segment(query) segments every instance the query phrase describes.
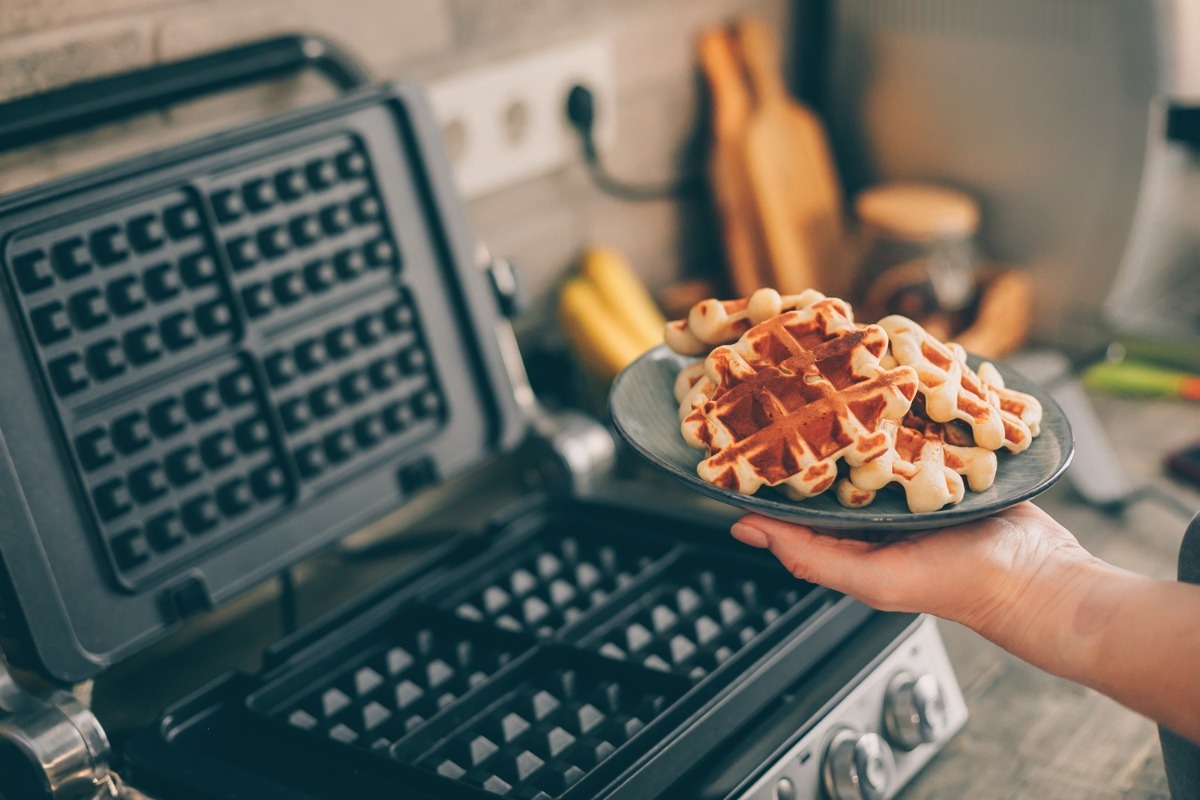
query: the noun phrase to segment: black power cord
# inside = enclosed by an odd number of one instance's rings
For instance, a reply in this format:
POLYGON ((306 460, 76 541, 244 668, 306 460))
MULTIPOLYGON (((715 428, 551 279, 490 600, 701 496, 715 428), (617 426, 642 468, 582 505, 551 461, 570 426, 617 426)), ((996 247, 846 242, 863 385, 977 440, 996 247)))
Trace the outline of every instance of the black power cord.
POLYGON ((567 96, 565 111, 568 120, 580 136, 582 152, 591 177, 596 186, 606 193, 623 200, 637 202, 691 199, 703 195, 705 188, 704 181, 698 176, 685 176, 671 183, 657 186, 629 183, 612 176, 602 164, 596 143, 594 129, 596 112, 594 95, 588 87, 582 84, 577 84, 572 87, 567 96))

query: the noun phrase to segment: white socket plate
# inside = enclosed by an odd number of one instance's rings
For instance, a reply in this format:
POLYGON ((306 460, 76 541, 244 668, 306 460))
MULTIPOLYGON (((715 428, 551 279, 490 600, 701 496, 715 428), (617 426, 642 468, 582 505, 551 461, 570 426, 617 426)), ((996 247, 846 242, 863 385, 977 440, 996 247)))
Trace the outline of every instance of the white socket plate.
POLYGON ((563 43, 519 58, 497 61, 432 82, 427 89, 444 136, 460 193, 469 200, 553 171, 582 158, 578 135, 567 123, 565 113, 566 96, 573 85, 582 82, 592 90, 596 109, 595 137, 601 150, 610 148, 616 134, 616 83, 612 44, 600 35, 563 43))

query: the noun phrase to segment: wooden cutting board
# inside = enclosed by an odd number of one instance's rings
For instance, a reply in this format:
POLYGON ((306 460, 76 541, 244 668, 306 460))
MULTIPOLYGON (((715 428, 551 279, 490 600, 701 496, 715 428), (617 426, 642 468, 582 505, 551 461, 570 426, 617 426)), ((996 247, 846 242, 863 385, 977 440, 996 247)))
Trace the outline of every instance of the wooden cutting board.
POLYGON ((797 293, 809 287, 829 292, 841 290, 839 259, 843 234, 841 192, 826 134, 819 117, 791 97, 782 79, 778 40, 761 22, 748 18, 736 26, 737 42, 755 100, 743 137, 747 173, 770 269, 770 283, 782 293, 797 293))
POLYGON ((772 282, 767 270, 767 258, 758 225, 757 208, 747 174, 745 136, 751 115, 751 97, 732 35, 724 28, 713 28, 702 33, 698 47, 699 62, 709 87, 711 98, 713 138, 708 163, 708 175, 718 213, 732 287, 738 296, 745 297, 772 282))

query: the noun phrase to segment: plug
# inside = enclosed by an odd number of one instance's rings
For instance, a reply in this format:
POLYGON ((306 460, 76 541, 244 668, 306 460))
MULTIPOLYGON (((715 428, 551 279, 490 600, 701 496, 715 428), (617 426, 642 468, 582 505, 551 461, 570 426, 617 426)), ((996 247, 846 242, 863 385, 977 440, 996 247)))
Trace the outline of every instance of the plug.
POLYGON ((687 176, 664 186, 651 186, 628 183, 609 174, 601 162, 594 135, 596 112, 594 93, 585 84, 575 83, 566 96, 565 113, 567 121, 579 134, 583 155, 593 181, 602 191, 624 200, 633 201, 647 201, 685 198, 703 193, 703 182, 695 176, 687 176))
POLYGON ((595 117, 595 98, 591 90, 585 84, 575 84, 568 93, 566 103, 566 115, 568 120, 585 139, 592 139, 595 117))

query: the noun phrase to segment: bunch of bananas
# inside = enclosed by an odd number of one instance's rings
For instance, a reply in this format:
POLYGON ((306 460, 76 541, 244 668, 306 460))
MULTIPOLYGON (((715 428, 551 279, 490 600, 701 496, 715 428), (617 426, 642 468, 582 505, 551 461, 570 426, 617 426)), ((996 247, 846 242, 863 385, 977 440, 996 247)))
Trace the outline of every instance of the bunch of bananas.
POLYGON ((621 254, 608 249, 592 247, 583 254, 578 275, 569 279, 560 290, 558 310, 561 327, 575 352, 589 373, 601 381, 611 381, 622 369, 647 350, 662 342, 665 319, 644 285, 621 254))

